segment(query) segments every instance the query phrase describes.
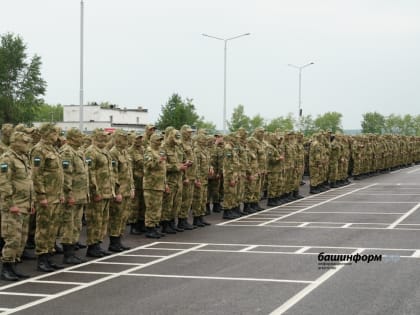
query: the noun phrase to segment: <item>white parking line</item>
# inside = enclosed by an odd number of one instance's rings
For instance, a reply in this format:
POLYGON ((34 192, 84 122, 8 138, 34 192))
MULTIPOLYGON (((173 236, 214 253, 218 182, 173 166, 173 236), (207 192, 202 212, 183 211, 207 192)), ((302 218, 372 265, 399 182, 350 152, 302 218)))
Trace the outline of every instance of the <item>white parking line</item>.
POLYGON ((420 168, 417 168, 413 170, 407 172, 407 174, 410 174, 420 171, 420 168))
POLYGON ((294 253, 299 254, 303 253, 310 249, 312 247, 304 247, 300 249, 294 252, 294 253))
POLYGON ((324 201, 302 209, 291 213, 280 217, 276 219, 265 222, 258 225, 259 226, 263 226, 276 222, 285 218, 296 214, 320 205, 324 204, 328 202, 336 199, 341 198, 350 194, 357 192, 361 190, 367 189, 376 185, 378 184, 376 183, 363 187, 348 192, 329 199, 328 199, 324 201))
MULTIPOLYGON (((282 314, 291 308, 301 300, 308 294, 314 290, 343 268, 346 265, 340 265, 335 267, 336 269, 329 270, 312 283, 310 284, 291 298, 284 303, 279 307, 269 314, 271 315, 280 315, 282 314)), ((358 253, 360 253, 364 250, 360 248, 351 253, 351 255, 358 253)))
POLYGON ((419 207, 420 209, 420 204, 419 202, 416 206, 411 209, 401 217, 390 225, 389 225, 388 229, 394 229, 398 224, 404 220, 409 216, 415 212, 419 207))
POLYGON ((251 278, 229 277, 223 277, 201 276, 179 275, 154 274, 147 274, 132 273, 124 275, 126 276, 152 277, 163 278, 176 278, 189 279, 220 280, 243 281, 263 282, 267 282, 290 283, 297 283, 310 284, 314 282, 314 281, 297 280, 279 279, 256 278, 251 278))
POLYGON ((44 294, 35 294, 23 292, 12 292, 2 291, 1 293, 0 291, 0 295, 6 295, 23 296, 40 297, 48 297, 52 295, 44 294))

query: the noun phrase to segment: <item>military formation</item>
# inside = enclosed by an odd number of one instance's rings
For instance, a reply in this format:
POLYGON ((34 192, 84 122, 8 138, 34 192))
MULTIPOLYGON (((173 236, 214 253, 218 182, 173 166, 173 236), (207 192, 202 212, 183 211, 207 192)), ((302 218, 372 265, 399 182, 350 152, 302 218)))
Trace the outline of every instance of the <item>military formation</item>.
POLYGON ((308 138, 297 132, 268 132, 262 128, 257 128, 250 134, 243 127, 227 135, 218 134, 210 135, 204 130, 195 131, 187 124, 178 129, 170 127, 159 133, 153 125, 148 125, 142 134, 120 130, 111 133, 98 128, 88 136, 73 128, 66 131, 65 136, 57 126, 47 123, 38 129, 6 124, 2 126, 0 154, 1 259, 2 263, 1 280, 15 281, 30 277, 17 269, 22 259, 36 259, 38 271, 49 272, 71 265, 83 263, 87 259, 76 255, 78 249, 87 247, 86 257, 99 258, 129 249, 123 242, 127 225, 131 234, 154 239, 210 225, 205 216, 212 213, 221 213, 223 219, 234 219, 263 210, 261 199, 267 199, 267 207, 273 207, 302 198, 299 191, 305 174, 310 176, 310 193, 315 194, 350 183, 349 177, 356 180, 420 163, 420 138, 390 135, 366 135, 350 136, 328 132, 319 132, 308 138), (62 245, 63 256, 62 265, 51 258, 60 250, 62 245), (86 245, 81 244, 82 222, 86 222, 86 245), (35 250, 35 258, 26 250, 32 246, 35 250), (110 242, 107 249, 102 245, 107 236, 110 242))

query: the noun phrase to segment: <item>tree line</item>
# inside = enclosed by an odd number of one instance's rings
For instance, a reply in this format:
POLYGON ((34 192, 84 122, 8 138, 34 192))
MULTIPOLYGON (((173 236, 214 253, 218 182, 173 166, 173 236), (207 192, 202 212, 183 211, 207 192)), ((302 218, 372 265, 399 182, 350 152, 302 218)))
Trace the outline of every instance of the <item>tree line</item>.
MULTIPOLYGON (((27 46, 20 36, 10 33, 0 34, 0 124, 7 123, 25 123, 29 125, 36 121, 54 122, 63 121, 63 106, 59 104, 54 105, 46 104, 42 97, 46 94, 47 83, 41 76, 41 59, 39 55, 27 56, 27 46)), ((278 129, 282 131, 293 130, 299 130, 308 136, 319 130, 330 130, 334 132, 343 132, 342 123, 342 114, 338 112, 328 112, 315 118, 310 115, 303 116, 296 120, 292 113, 271 119, 266 119, 259 114, 251 117, 245 113, 245 106, 241 104, 234 108, 231 118, 227 123, 230 131, 235 131, 241 127, 251 131, 258 127, 263 127, 270 132, 278 129)), ((161 105, 161 113, 155 125, 162 130, 169 126, 179 128, 185 124, 214 131, 216 130, 216 126, 213 122, 205 121, 205 118, 197 113, 193 99, 189 98, 183 99, 179 94, 175 93, 169 97, 165 105, 161 105)), ((420 136, 420 115, 414 116, 408 114, 403 116, 392 114, 387 116, 374 112, 363 114, 361 123, 362 133, 414 135, 420 136)), ((112 103, 104 102, 101 106, 107 108, 112 103)))

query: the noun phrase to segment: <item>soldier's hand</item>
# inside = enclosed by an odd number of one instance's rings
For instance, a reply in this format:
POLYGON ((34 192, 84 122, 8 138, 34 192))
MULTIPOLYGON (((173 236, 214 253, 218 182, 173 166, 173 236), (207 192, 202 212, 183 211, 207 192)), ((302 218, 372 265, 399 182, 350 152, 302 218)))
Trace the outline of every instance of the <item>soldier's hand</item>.
POLYGON ((200 180, 195 180, 195 182, 194 183, 197 188, 200 188, 201 187, 201 183, 200 180))
POLYGON ((236 181, 235 180, 231 180, 230 182, 229 180, 229 186, 234 187, 236 185, 236 181))
POLYGON ((130 194, 130 198, 133 199, 135 198, 135 189, 131 189, 130 194))
POLYGON ((214 171, 213 167, 210 167, 209 172, 209 176, 213 177, 214 175, 214 171))
POLYGON ((67 204, 71 206, 73 206, 75 203, 75 199, 73 197, 69 197, 67 200, 67 204))
POLYGON ((20 214, 20 210, 17 206, 13 206, 9 208, 10 212, 16 214, 20 214))
POLYGON ((39 202, 41 207, 45 207, 44 208, 48 206, 48 203, 47 199, 44 199, 39 202))
POLYGON ((183 179, 183 184, 186 185, 190 184, 189 183, 189 179, 185 179, 184 181, 183 179))
POLYGON ((65 199, 62 195, 60 198, 60 202, 62 205, 65 201, 65 199))
POLYGON ((32 206, 30 209, 30 214, 33 214, 31 215, 35 214, 36 210, 35 207, 32 206))
POLYGON ((119 194, 115 196, 115 201, 118 203, 122 202, 122 198, 123 199, 121 194, 119 194))
POLYGON ((160 162, 165 161, 166 161, 166 156, 160 156, 159 160, 160 162))
POLYGON ((169 185, 166 184, 165 187, 165 193, 170 193, 170 189, 169 185))
POLYGON ((188 167, 188 165, 184 163, 185 164, 181 164, 181 166, 179 168, 180 171, 185 171, 188 167))
POLYGON ((94 196, 94 201, 97 202, 101 201, 102 200, 102 196, 97 194, 94 196))

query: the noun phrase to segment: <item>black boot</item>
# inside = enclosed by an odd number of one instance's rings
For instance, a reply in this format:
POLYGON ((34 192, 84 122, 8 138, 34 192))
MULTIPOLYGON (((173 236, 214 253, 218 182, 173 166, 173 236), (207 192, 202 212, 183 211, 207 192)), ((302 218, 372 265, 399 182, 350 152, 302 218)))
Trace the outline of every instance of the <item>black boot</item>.
POLYGON ((121 248, 125 251, 126 250, 130 250, 131 248, 127 246, 126 246, 121 242, 122 236, 119 236, 118 239, 118 243, 121 248))
POLYGON ((30 278, 30 275, 22 273, 17 270, 17 263, 11 263, 11 268, 14 274, 20 279, 25 279, 30 278))
POLYGON ((299 190, 295 190, 294 192, 293 190, 293 196, 297 199, 301 199, 305 197, 299 194, 299 190))
POLYGON ((220 213, 221 211, 221 204, 219 203, 213 203, 213 207, 212 211, 215 213, 220 213))
POLYGON ((118 237, 114 236, 110 236, 110 243, 108 249, 109 251, 114 252, 122 252, 123 250, 122 246, 121 248, 118 241, 118 237))
POLYGON ((157 225, 155 228, 156 233, 161 237, 167 236, 166 235, 166 233, 162 232, 160 226, 161 228, 161 225, 157 225))
POLYGON ((131 223, 130 226, 130 234, 135 235, 141 235, 142 233, 142 231, 140 230, 138 222, 134 223, 131 223))
POLYGON ((38 270, 40 271, 47 272, 51 272, 55 270, 49 263, 48 260, 48 255, 50 254, 42 254, 38 256, 37 267, 38 270))
POLYGON ((184 230, 193 230, 194 228, 190 223, 189 225, 187 218, 178 218, 178 228, 180 228, 184 230))
POLYGON ((251 207, 251 204, 249 203, 244 203, 244 207, 243 212, 246 214, 250 214, 255 213, 255 209, 254 211, 251 207))
POLYGON ((93 245, 88 245, 86 256, 88 257, 99 258, 104 257, 104 255, 98 248, 97 244, 91 244, 93 245))
POLYGON ((251 202, 251 207, 256 211, 260 211, 264 210, 264 209, 260 207, 258 202, 253 202, 252 204, 251 202))
POLYGON ((205 226, 201 221, 199 216, 195 216, 193 220, 193 225, 200 227, 204 227, 205 226))
POLYGON ((37 258, 38 257, 27 249, 25 248, 22 254, 21 259, 22 260, 36 260, 37 258))
POLYGON ((162 232, 168 234, 176 234, 176 231, 170 226, 170 222, 168 221, 162 221, 162 232))
POLYGON ((53 255, 53 254, 49 253, 51 254, 47 254, 47 260, 49 264, 52 268, 56 270, 65 268, 65 266, 60 264, 55 263, 52 259, 53 255))
POLYGON ((55 243, 54 250, 55 250, 55 254, 63 254, 64 252, 62 245, 60 244, 55 243))
POLYGON ((320 193, 320 192, 317 187, 319 186, 310 186, 310 194, 316 194, 320 193))
POLYGON ((97 250, 101 252, 104 256, 108 256, 112 254, 110 251, 106 251, 105 249, 101 248, 100 243, 101 242, 99 242, 95 244, 97 250))
POLYGON ((74 250, 82 249, 87 247, 88 246, 79 242, 76 242, 74 245, 74 250))
POLYGON ((211 223, 207 222, 204 218, 204 216, 200 216, 200 222, 206 226, 211 225, 211 223))
POLYGON ((1 236, 0 238, 0 253, 1 253, 5 243, 3 238, 1 236))
POLYGON ((63 244, 64 253, 63 260, 63 264, 76 265, 85 262, 85 260, 80 258, 75 255, 75 249, 74 251, 75 245, 71 244, 63 244))
POLYGON ((19 279, 19 277, 13 272, 12 265, 14 263, 10 263, 4 262, 3 261, 1 274, 0 278, 3 280, 10 281, 18 281, 19 279))
POLYGON ((276 198, 268 198, 267 206, 278 206, 278 204, 275 199, 276 198))
POLYGON ((210 203, 206 203, 206 210, 205 215, 210 215, 211 214, 210 203))
POLYGON ((175 220, 171 220, 170 222, 169 220, 169 224, 171 228, 177 232, 182 232, 185 230, 179 227, 175 224, 175 220))
POLYGON ((223 212, 223 217, 221 218, 226 219, 234 219, 236 218, 232 213, 230 209, 224 209, 223 212))
POLYGON ((158 235, 155 228, 153 227, 146 227, 147 231, 145 235, 148 238, 159 239, 160 237, 159 233, 158 235))

